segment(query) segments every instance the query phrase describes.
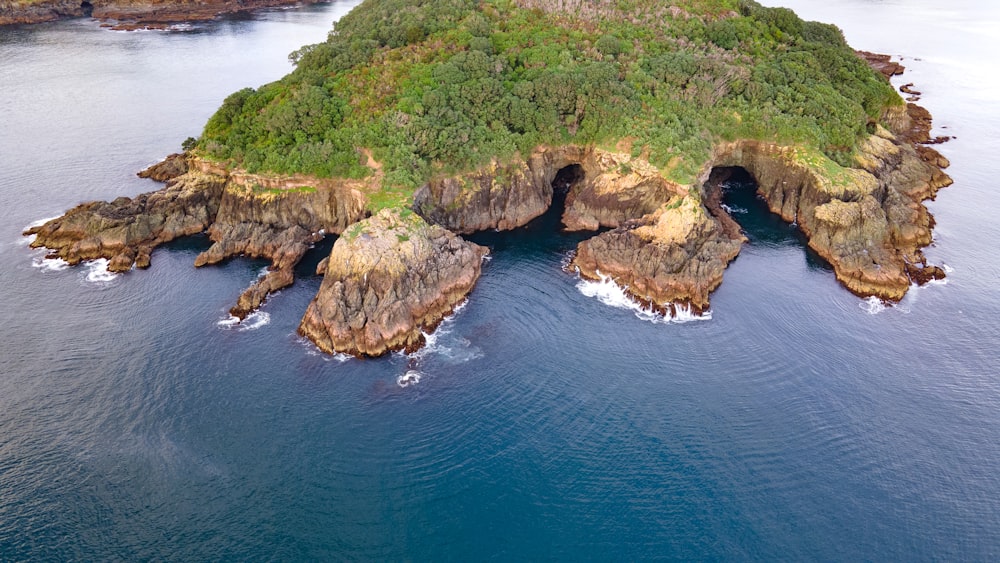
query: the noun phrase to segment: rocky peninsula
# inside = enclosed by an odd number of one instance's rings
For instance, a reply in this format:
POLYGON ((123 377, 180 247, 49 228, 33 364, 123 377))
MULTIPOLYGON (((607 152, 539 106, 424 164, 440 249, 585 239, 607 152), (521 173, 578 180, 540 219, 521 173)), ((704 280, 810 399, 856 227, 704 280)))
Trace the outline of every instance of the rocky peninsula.
POLYGON ((308 4, 323 0, 81 0, 0 0, 0 25, 21 24, 30 24, 76 17, 92 17, 117 30, 152 29, 162 29, 178 23, 209 20, 223 14, 278 6, 308 4))
POLYGON ((368 0, 340 21, 328 42, 300 49, 297 69, 281 81, 230 95, 191 148, 140 174, 167 184, 162 190, 107 202, 86 203, 24 234, 37 236, 32 243, 71 263, 106 257, 113 272, 149 266, 151 249, 177 237, 206 231, 214 244, 195 259, 199 267, 239 255, 269 259, 270 271, 242 294, 230 312, 241 319, 263 304, 270 293, 294 282, 293 268, 322 237, 340 235, 320 269, 325 278, 298 329, 324 351, 367 356, 418 348, 429 331, 473 290, 487 251, 460 236, 489 229, 514 230, 546 212, 557 198, 566 202, 561 221, 567 230, 602 232, 580 243, 569 265, 572 272, 589 279, 611 279, 644 305, 670 315, 679 307, 701 313, 746 239, 721 204, 721 183, 736 168, 751 174, 770 210, 801 229, 810 247, 831 264, 839 281, 853 293, 897 302, 911 286, 944 276, 921 252, 930 242, 933 220, 923 203, 952 181, 943 171, 949 162, 930 146, 930 114, 902 100, 887 80, 904 69, 883 56, 851 51, 835 27, 800 20, 788 10, 764 8, 749 0, 692 0, 672 3, 550 0, 423 3, 416 0, 368 0))

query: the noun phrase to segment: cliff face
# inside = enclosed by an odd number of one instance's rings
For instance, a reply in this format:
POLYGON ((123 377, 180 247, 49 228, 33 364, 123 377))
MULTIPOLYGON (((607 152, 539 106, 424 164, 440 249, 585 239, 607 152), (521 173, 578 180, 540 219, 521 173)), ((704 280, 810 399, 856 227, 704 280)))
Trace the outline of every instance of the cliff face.
POLYGON ((545 212, 552 202, 554 181, 559 171, 571 166, 579 166, 580 176, 568 189, 563 222, 569 230, 595 230, 601 226, 615 227, 627 220, 641 217, 656 210, 661 204, 680 192, 681 188, 665 180, 656 168, 641 159, 592 147, 569 146, 560 147, 540 147, 525 160, 519 158, 504 164, 493 163, 488 167, 463 175, 432 180, 415 194, 414 207, 425 219, 459 233, 469 233, 488 229, 507 230, 522 226, 545 212))
POLYGON ((269 272, 245 291, 230 312, 241 319, 260 306, 270 293, 294 283, 293 269, 312 245, 322 239, 325 233, 341 233, 348 225, 364 218, 366 200, 361 192, 349 182, 325 181, 303 178, 271 178, 255 175, 231 174, 222 195, 217 217, 207 231, 214 244, 196 258, 195 266, 214 264, 238 255, 271 260, 269 272))
POLYGON ((832 173, 799 149, 755 141, 741 141, 718 146, 711 167, 739 166, 747 170, 757 181, 759 191, 772 211, 787 221, 798 224, 808 239, 808 244, 834 267, 837 277, 848 289, 861 296, 872 295, 892 301, 901 299, 913 281, 920 282, 943 277, 941 269, 927 265, 921 249, 931 242, 932 219, 921 201, 934 196, 937 190, 952 182, 939 168, 948 162, 935 152, 922 151, 880 126, 860 147, 856 159, 858 168, 841 169, 832 173))
POLYGON ((325 277, 318 294, 310 304, 299 327, 299 332, 328 353, 338 352, 364 356, 377 356, 392 350, 413 350, 423 345, 422 331, 432 329, 466 297, 478 279, 486 249, 462 239, 439 226, 430 226, 414 213, 388 209, 355 225, 335 243, 325 267, 325 277))

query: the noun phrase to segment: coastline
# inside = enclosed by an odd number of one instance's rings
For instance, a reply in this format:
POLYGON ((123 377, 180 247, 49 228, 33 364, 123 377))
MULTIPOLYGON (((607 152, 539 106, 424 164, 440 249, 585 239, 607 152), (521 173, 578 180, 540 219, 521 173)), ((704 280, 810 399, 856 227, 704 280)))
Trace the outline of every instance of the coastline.
POLYGON ((176 24, 211 20, 226 14, 252 11, 265 8, 308 5, 325 2, 329 0, 209 0, 202 2, 159 0, 112 0, 106 3, 100 0, 77 2, 73 0, 43 0, 26 4, 6 0, 0 3, 0 26, 11 25, 27 25, 67 19, 88 17, 101 21, 103 27, 121 31, 148 29, 166 29, 176 24))

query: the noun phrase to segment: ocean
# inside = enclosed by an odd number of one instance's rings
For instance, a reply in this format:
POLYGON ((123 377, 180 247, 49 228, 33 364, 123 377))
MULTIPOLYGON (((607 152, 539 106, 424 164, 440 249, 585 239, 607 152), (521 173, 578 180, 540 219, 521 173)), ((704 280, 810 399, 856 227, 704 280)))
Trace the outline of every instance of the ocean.
POLYGON ((726 201, 751 238, 712 297, 711 318, 666 320, 634 308, 612 285, 583 282, 561 268, 581 236, 561 233, 552 215, 518 231, 475 235, 494 251, 467 303, 415 354, 363 360, 323 355, 294 331, 322 279, 312 273, 332 241, 323 241, 298 268, 298 279, 241 326, 230 323, 227 310, 267 264, 245 258, 195 270, 193 259, 209 242, 199 235, 156 249, 150 269, 111 276, 98 262, 69 268, 28 247, 22 229, 84 201, 136 194, 160 187, 134 173, 180 148, 232 91, 277 79, 291 69, 286 55, 304 44, 319 42, 355 1, 259 12, 164 32, 111 32, 86 19, 0 29, 0 374, 0 561, 231 560, 660 560, 995 561, 1000 557, 1000 199, 993 194, 999 174, 1000 5, 972 0, 767 0, 842 27, 853 47, 900 56, 908 71, 895 84, 913 82, 936 121, 933 134, 957 137, 940 146, 955 182, 928 205, 937 222, 928 259, 949 272, 946 282, 915 288, 896 307, 857 298, 837 283, 830 268, 807 250, 795 229, 770 216, 747 184, 732 183, 726 201))

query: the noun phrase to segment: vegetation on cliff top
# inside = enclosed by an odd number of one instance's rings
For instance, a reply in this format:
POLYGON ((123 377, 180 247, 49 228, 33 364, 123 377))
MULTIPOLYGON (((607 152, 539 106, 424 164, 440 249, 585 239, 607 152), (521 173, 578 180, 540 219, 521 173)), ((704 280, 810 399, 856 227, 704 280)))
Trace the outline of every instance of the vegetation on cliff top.
POLYGON ((715 141, 750 138, 807 146, 846 166, 860 138, 873 128, 886 106, 902 103, 891 87, 855 55, 835 26, 803 21, 787 8, 767 8, 748 0, 367 0, 337 22, 326 42, 304 47, 291 55, 297 69, 280 81, 231 94, 207 124, 196 148, 204 156, 255 172, 304 173, 322 177, 360 178, 372 173, 360 151, 365 147, 383 167, 385 187, 404 194, 436 175, 473 169, 492 159, 527 154, 540 145, 585 144, 613 147, 622 141, 679 183, 691 183, 715 141))

